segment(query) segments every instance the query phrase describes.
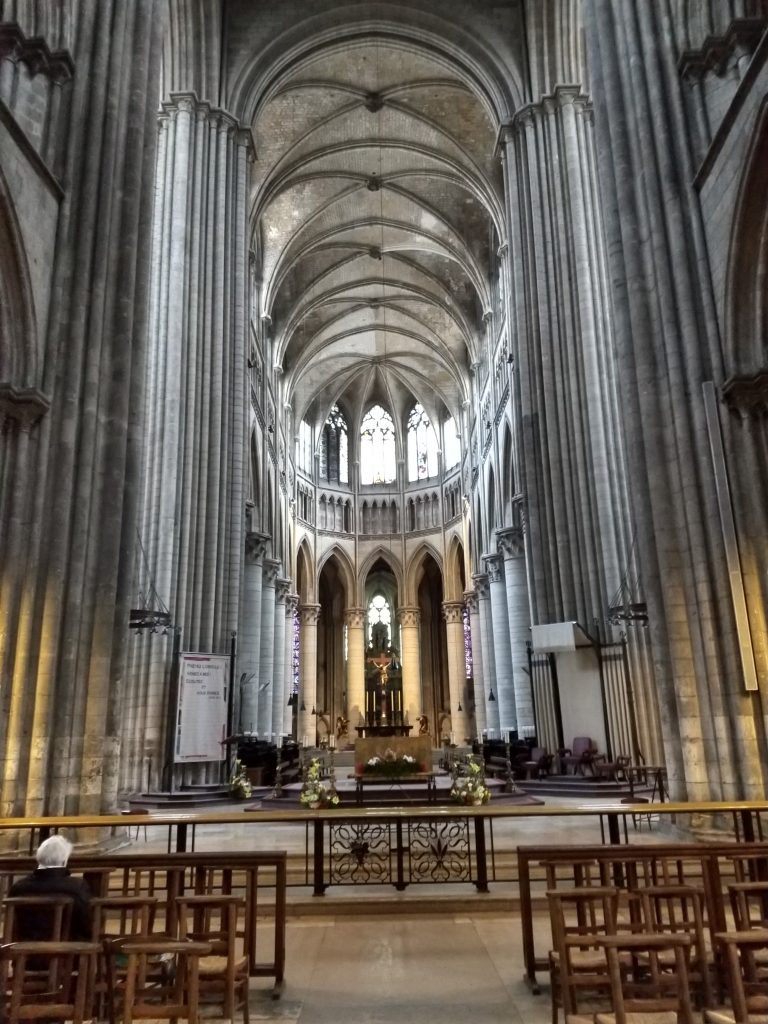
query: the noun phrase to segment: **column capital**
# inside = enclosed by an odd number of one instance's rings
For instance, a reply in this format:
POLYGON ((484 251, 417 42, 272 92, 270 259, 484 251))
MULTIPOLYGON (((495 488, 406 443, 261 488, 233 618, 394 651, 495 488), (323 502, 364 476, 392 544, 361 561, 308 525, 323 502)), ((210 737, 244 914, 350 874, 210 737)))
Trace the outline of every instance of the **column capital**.
POLYGON ((505 560, 520 557, 524 555, 524 535, 522 527, 510 527, 496 531, 498 550, 505 560))
POLYGON ((276 592, 276 604, 285 604, 290 591, 291 579, 278 577, 275 584, 276 592))
POLYGON ((344 608, 344 624, 351 628, 363 628, 365 624, 365 609, 357 607, 344 608))
POLYGON ((499 554, 496 553, 492 554, 487 554, 482 556, 487 569, 489 582, 492 583, 501 582, 503 575, 503 557, 499 554))
POLYGON ((444 601, 442 605, 443 616, 447 624, 463 623, 464 601, 444 601))
POLYGON ((302 626, 307 625, 316 625, 319 620, 321 612, 321 605, 317 604, 302 604, 298 609, 302 626))
POLYGON ((421 612, 419 608, 415 606, 406 606, 398 609, 397 614, 398 623, 405 628, 413 628, 419 625, 421 618, 421 612))
POLYGON ((285 599, 286 612, 286 616, 293 618, 299 606, 299 598, 298 594, 288 592, 285 599))
POLYGON ((489 592, 489 578, 487 573, 477 573, 472 575, 472 579, 478 600, 482 600, 487 599, 489 592))
POLYGON ((245 551, 246 563, 251 564, 258 564, 262 562, 266 553, 268 543, 270 539, 268 535, 253 531, 246 534, 245 543, 245 551))
POLYGON ((479 608, 479 595, 476 590, 466 590, 464 593, 464 603, 471 615, 477 613, 479 608))
POLYGON ((281 565, 281 561, 270 558, 264 558, 263 563, 262 587, 275 588, 277 581, 279 572, 281 565))

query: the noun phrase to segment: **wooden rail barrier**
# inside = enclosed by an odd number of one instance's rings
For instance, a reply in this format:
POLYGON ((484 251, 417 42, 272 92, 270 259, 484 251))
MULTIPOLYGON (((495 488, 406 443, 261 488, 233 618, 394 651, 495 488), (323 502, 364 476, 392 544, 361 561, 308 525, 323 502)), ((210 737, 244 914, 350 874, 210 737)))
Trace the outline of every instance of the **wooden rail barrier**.
MULTIPOLYGON (((279 995, 284 981, 286 910, 287 856, 285 852, 249 852, 228 851, 223 853, 208 852, 159 854, 132 853, 73 855, 69 863, 72 872, 85 876, 95 896, 145 894, 158 896, 165 914, 165 931, 174 936, 177 926, 176 898, 185 892, 201 893, 243 893, 246 905, 242 937, 249 960, 249 972, 252 977, 270 977, 274 979, 273 995, 279 995), (258 919, 260 909, 266 909, 258 891, 267 887, 274 888, 274 937, 269 958, 259 959, 260 952, 258 919)), ((0 861, 0 890, 4 896, 14 880, 29 873, 36 865, 32 858, 2 857, 0 861)))
POLYGON ((632 846, 560 846, 544 845, 518 846, 517 855, 525 980, 534 993, 540 991, 535 971, 548 969, 548 951, 542 956, 536 956, 533 923, 532 867, 540 867, 544 889, 590 884, 615 886, 622 890, 669 882, 700 885, 704 888, 707 924, 713 943, 715 933, 727 930, 725 891, 728 881, 768 878, 768 843, 731 842, 719 843, 663 843, 632 846))

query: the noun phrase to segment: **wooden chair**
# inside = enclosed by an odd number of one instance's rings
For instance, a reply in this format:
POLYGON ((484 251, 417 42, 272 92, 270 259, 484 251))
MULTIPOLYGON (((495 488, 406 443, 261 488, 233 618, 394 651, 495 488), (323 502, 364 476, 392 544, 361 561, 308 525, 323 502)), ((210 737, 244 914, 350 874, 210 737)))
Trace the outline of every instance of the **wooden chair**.
POLYGON ((100 948, 97 943, 51 942, 18 942, 0 946, 0 990, 4 1004, 2 1016, 5 1024, 17 1024, 21 1021, 70 1021, 74 1024, 82 1024, 83 1020, 92 1016, 92 999, 91 986, 94 976, 96 961, 100 948))
POLYGON ((70 930, 73 902, 72 897, 48 895, 49 896, 20 896, 3 898, 2 905, 4 918, 2 934, 4 943, 25 941, 30 934, 42 931, 46 933, 43 940, 58 942, 68 940, 70 930))
POLYGON ((238 911, 246 904, 243 898, 231 895, 192 895, 180 897, 178 901, 179 921, 179 938, 205 942, 211 946, 211 953, 202 959, 199 966, 201 1002, 221 1004, 223 1017, 232 1022, 236 1009, 242 1008, 244 1024, 249 1024, 249 964, 246 950, 237 951, 238 911))
POLYGON ((753 929, 748 931, 720 933, 716 934, 716 940, 724 955, 726 970, 726 982, 730 1007, 704 1009, 704 1024, 747 1024, 768 1019, 768 973, 765 969, 765 954, 768 949, 768 930, 753 929))
POLYGON ((597 944, 606 956, 612 1007, 612 1012, 596 1012, 593 1024, 695 1024, 689 989, 688 965, 692 940, 690 934, 623 934, 599 937, 597 944))
POLYGON ((547 894, 549 905, 553 944, 549 957, 552 1004, 552 1024, 557 1024, 559 1006, 567 1017, 578 1014, 585 1005, 607 1007, 610 989, 605 954, 596 944, 600 936, 615 934, 617 929, 618 903, 618 889, 611 887, 587 886, 577 888, 549 890, 547 894))
MULTIPOLYGON (((663 885, 640 888, 636 894, 640 902, 643 932, 670 935, 688 935, 691 939, 687 955, 687 977, 698 1006, 712 1006, 713 1002, 710 962, 706 943, 704 919, 705 909, 704 889, 688 885, 663 885)), ((655 953, 656 960, 660 969, 676 970, 680 954, 678 947, 655 953)))
POLYGON ((136 1019, 171 1020, 183 1019, 196 1024, 199 1018, 199 960, 211 952, 210 944, 175 939, 130 937, 111 941, 107 944, 108 958, 108 979, 110 1003, 116 1018, 124 1024, 129 1024, 136 1019), (159 979, 154 967, 159 957, 173 956, 174 968, 163 979, 159 979))
POLYGON ((575 737, 571 748, 564 748, 558 751, 561 765, 565 767, 566 775, 571 767, 574 774, 580 773, 584 775, 587 768, 594 774, 593 764, 597 755, 597 746, 590 737, 575 737))
MULTIPOLYGON (((111 940, 132 937, 149 937, 153 930, 158 899, 150 896, 115 896, 95 899, 91 901, 93 913, 92 926, 92 938, 102 950, 93 986, 94 1005, 100 1018, 105 1016, 114 1023, 114 1005, 109 996, 109 967, 107 949, 111 940)), ((120 961, 117 956, 112 967, 116 976, 124 973, 120 966, 120 961)), ((159 961, 155 968, 155 974, 162 970, 163 961, 159 961)))

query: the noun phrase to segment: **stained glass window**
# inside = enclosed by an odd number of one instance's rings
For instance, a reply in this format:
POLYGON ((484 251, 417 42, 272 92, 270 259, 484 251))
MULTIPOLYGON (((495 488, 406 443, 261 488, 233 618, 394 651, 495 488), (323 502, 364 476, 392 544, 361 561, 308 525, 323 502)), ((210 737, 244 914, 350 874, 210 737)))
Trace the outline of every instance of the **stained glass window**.
POLYGON ((390 414, 379 405, 374 405, 365 416, 361 425, 360 444, 360 480, 362 484, 384 484, 393 482, 396 478, 395 433, 394 423, 390 414))
POLYGON ((438 459, 437 455, 438 447, 436 434, 425 411, 421 405, 417 403, 410 414, 408 422, 408 446, 409 478, 411 482, 436 476, 438 471, 438 459))
POLYGON ((334 404, 325 423, 321 437, 320 450, 320 476, 330 482, 348 483, 348 459, 347 422, 338 405, 334 404))
POLYGON ((443 423, 443 442, 444 464, 445 469, 448 470, 455 466, 460 462, 461 454, 460 440, 457 434, 454 417, 450 417, 443 423))
POLYGON ((298 611, 295 611, 293 619, 293 639, 292 662, 293 692, 297 694, 299 692, 300 676, 300 617, 298 611))
POLYGON ((368 642, 371 643, 373 639, 373 626, 379 623, 383 624, 386 628, 387 646, 391 646, 392 637, 391 630, 391 608, 389 602, 383 594, 376 594, 369 603, 368 610, 368 642))
POLYGON ((466 678, 473 678, 473 665, 472 642, 469 611, 465 604, 463 611, 464 650, 465 662, 465 670, 466 678))
POLYGON ((308 475, 312 475, 313 471, 312 430, 310 425, 306 420, 302 420, 299 430, 299 452, 298 456, 299 468, 308 475))

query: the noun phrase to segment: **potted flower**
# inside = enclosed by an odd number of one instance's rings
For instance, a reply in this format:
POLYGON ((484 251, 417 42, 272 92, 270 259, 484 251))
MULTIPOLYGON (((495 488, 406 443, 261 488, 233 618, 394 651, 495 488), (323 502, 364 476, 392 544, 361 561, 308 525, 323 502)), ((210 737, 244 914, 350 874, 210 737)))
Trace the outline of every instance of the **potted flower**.
POLYGON ((363 772, 367 774, 375 774, 393 778, 418 772, 418 767, 415 758, 407 754, 399 755, 389 747, 381 756, 371 757, 363 766, 363 772))
POLYGON ((313 757, 309 766, 306 770, 299 799, 301 803, 312 809, 330 806, 336 806, 340 803, 340 799, 333 785, 324 783, 321 779, 321 768, 319 759, 313 757))
POLYGON ((464 765, 464 774, 457 774, 454 778, 450 793, 451 799, 455 802, 466 805, 481 805, 487 803, 490 799, 491 793, 489 788, 485 785, 484 766, 482 762, 477 760, 473 755, 469 755, 464 765))
POLYGON ((247 773, 247 769, 243 762, 236 758, 234 763, 232 775, 230 779, 229 788, 230 795, 235 799, 249 799, 252 795, 252 786, 247 773))

